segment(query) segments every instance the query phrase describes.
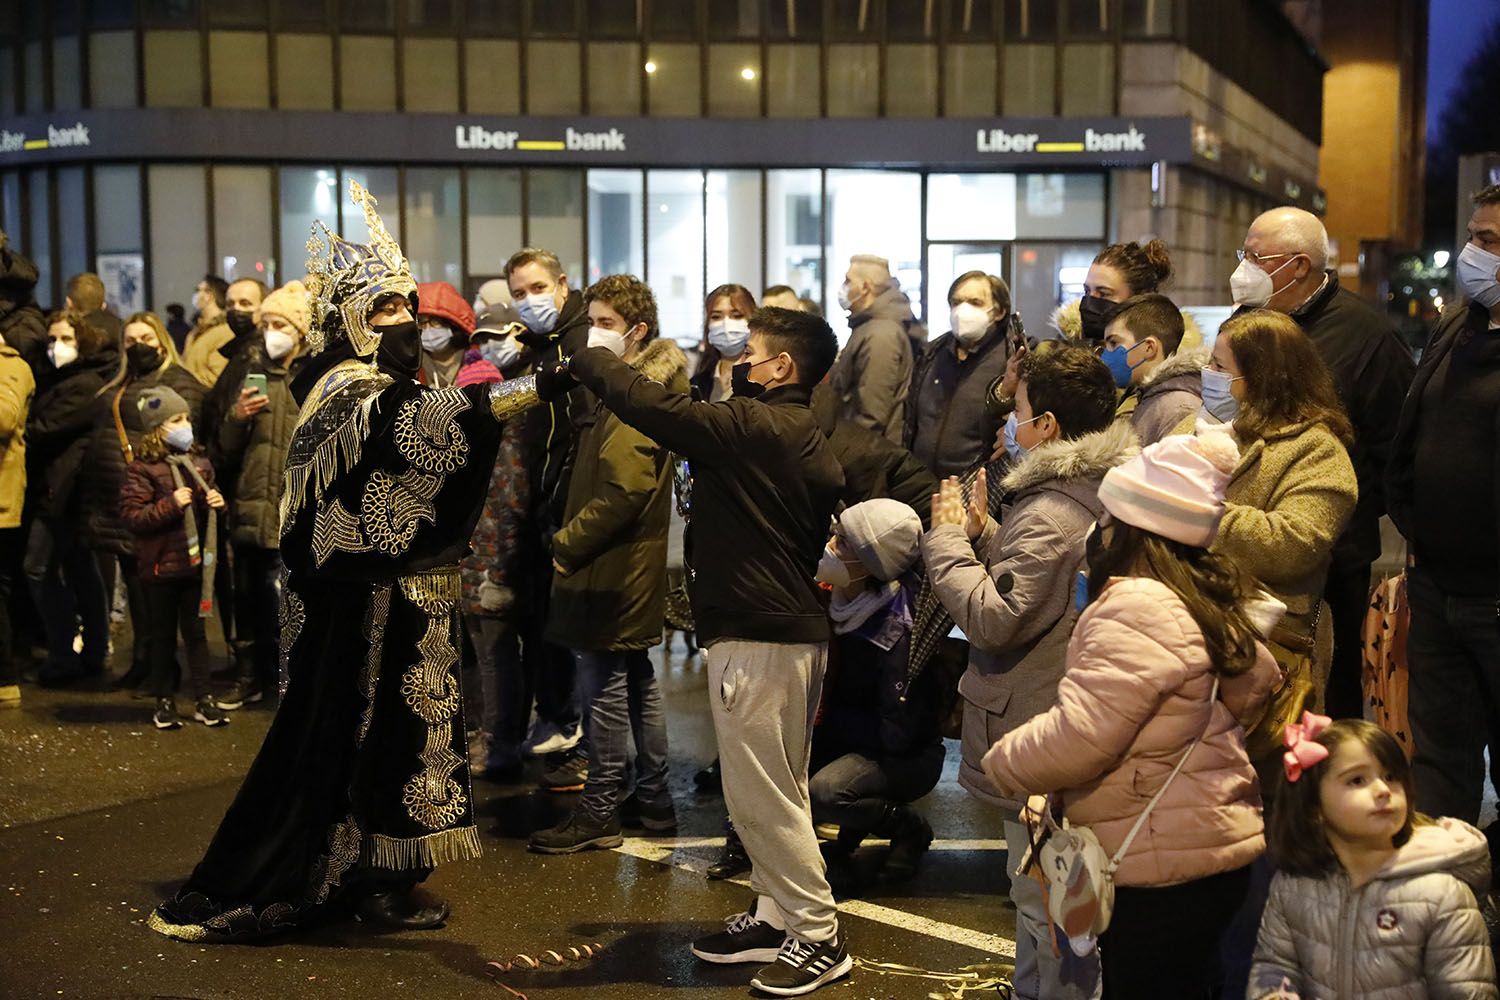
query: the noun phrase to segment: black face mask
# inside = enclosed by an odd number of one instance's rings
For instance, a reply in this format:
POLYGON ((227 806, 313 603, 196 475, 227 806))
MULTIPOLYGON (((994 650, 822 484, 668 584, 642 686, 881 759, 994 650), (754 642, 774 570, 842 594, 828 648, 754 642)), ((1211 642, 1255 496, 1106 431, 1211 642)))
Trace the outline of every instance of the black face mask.
POLYGON ((147 344, 137 342, 129 345, 126 350, 126 357, 128 370, 133 377, 141 377, 154 371, 161 366, 163 359, 161 352, 157 349, 147 344))
POLYGON ((766 391, 766 387, 760 383, 752 381, 749 377, 750 370, 757 366, 747 362, 742 362, 733 366, 731 370, 731 389, 734 397, 755 398, 760 396, 766 391))
POLYGON ((1080 302, 1079 307, 1082 335, 1086 341, 1103 342, 1106 328, 1118 308, 1118 304, 1096 296, 1085 296, 1080 302))
POLYGON ((237 310, 228 310, 225 315, 225 322, 237 337, 244 337, 255 330, 254 313, 237 310))
POLYGON ((414 321, 374 327, 381 337, 376 354, 377 366, 391 376, 415 379, 420 367, 422 349, 418 324, 414 321))

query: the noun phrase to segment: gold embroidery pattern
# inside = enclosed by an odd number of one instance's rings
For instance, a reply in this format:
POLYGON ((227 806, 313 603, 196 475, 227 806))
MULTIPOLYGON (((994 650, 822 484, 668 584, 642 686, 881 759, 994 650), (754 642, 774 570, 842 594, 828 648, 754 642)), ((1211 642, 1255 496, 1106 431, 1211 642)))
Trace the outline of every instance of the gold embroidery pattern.
POLYGON ((421 659, 403 674, 401 691, 404 701, 428 726, 427 739, 419 757, 423 767, 403 786, 403 803, 411 819, 433 831, 450 825, 463 815, 469 799, 453 774, 463 761, 452 749, 454 719, 461 712, 461 696, 455 667, 459 659, 453 636, 455 609, 461 590, 457 570, 448 570, 399 578, 403 596, 427 615, 426 631, 417 645, 421 659))
POLYGON ((395 477, 385 470, 376 470, 367 482, 361 501, 362 519, 372 547, 386 556, 398 556, 406 550, 422 521, 435 523, 435 507, 432 501, 445 481, 443 475, 426 475, 411 469, 395 477))
POLYGON ((289 530, 301 505, 306 501, 317 504, 338 475, 349 470, 360 461, 372 411, 381 391, 392 382, 391 377, 378 371, 374 365, 351 359, 335 367, 316 384, 301 409, 287 456, 280 507, 282 534, 289 530))
POLYGON ((344 508, 339 500, 333 499, 319 509, 315 520, 312 543, 315 565, 320 567, 336 550, 357 553, 371 551, 372 547, 365 539, 360 527, 360 520, 344 508))
POLYGON ((365 624, 365 638, 369 647, 366 660, 359 678, 360 692, 365 700, 356 737, 356 746, 362 744, 368 732, 373 716, 374 700, 380 674, 385 629, 391 602, 392 587, 391 583, 384 583, 373 590, 365 624))
POLYGON ((279 649, 282 668, 284 672, 292 648, 300 637, 305 624, 306 613, 303 601, 290 587, 283 584, 281 595, 279 622, 281 631, 279 649))
POLYGON ((346 872, 359 862, 363 835, 356 819, 350 814, 341 822, 329 828, 328 839, 329 853, 320 857, 311 872, 310 897, 316 905, 326 902, 333 887, 337 886, 346 872))
POLYGON ((402 404, 394 425, 394 430, 398 451, 417 468, 426 472, 444 474, 452 473, 463 466, 467 459, 469 447, 466 437, 454 418, 471 407, 468 397, 461 389, 451 388, 429 391, 402 404))

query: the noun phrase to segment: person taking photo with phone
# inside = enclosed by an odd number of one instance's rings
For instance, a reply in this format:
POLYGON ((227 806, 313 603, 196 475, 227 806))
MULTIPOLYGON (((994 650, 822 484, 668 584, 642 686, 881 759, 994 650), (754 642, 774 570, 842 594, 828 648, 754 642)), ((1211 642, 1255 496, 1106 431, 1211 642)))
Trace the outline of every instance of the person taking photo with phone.
POLYGON ((228 526, 234 561, 237 636, 232 646, 236 670, 235 684, 215 701, 220 709, 233 710, 276 695, 279 677, 279 644, 280 508, 286 456, 299 411, 289 386, 303 359, 303 343, 310 321, 307 289, 295 280, 267 295, 255 316, 262 336, 252 339, 243 350, 243 372, 236 401, 213 430, 215 466, 235 472, 233 500, 228 526))

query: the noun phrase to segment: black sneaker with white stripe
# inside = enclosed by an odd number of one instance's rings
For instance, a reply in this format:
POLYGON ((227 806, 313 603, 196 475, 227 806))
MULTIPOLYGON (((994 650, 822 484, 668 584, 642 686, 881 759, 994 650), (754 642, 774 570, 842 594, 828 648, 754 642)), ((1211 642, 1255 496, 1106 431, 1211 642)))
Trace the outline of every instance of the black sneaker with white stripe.
POLYGON ((717 964, 765 962, 775 961, 787 937, 785 929, 773 927, 769 922, 755 918, 755 902, 748 911, 736 914, 726 919, 726 930, 697 939, 692 943, 691 950, 698 959, 717 964))
POLYGON ((853 965, 853 959, 848 953, 844 938, 841 932, 828 941, 819 943, 805 942, 788 935, 774 962, 759 970, 750 982, 753 987, 767 993, 778 996, 798 996, 812 992, 849 974, 853 965))

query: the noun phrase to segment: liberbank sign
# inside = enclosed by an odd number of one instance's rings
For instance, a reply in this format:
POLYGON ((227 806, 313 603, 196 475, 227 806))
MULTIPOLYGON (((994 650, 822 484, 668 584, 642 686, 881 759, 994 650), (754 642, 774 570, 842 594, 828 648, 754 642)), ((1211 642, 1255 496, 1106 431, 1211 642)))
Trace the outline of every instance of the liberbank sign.
POLYGON ((15 165, 100 159, 226 159, 225 151, 253 152, 253 159, 331 163, 369 162, 719 167, 873 166, 955 168, 1095 168, 1190 162, 1193 157, 1192 124, 1188 118, 854 119, 502 118, 416 114, 185 109, 138 109, 13 118, 0 127, 0 164, 15 165))

